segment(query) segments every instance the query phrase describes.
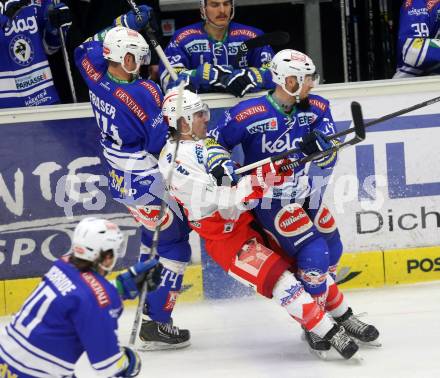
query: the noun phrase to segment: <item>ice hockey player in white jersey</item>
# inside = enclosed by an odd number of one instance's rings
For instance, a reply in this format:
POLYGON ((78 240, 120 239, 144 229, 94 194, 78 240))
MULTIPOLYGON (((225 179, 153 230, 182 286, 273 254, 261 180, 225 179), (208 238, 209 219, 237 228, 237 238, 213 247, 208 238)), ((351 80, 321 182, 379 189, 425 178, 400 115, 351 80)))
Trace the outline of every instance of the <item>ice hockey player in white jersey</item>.
POLYGON ((109 377, 135 377, 140 373, 141 361, 137 353, 129 347, 120 347, 117 336, 118 320, 123 310, 121 299, 131 299, 137 296, 140 288, 145 280, 152 290, 159 283, 161 266, 154 260, 144 263, 139 263, 117 277, 113 286, 105 277, 113 268, 123 248, 124 237, 117 225, 107 220, 88 217, 79 222, 73 234, 71 253, 57 260, 8 325, 0 333, 0 376, 20 378, 42 377, 73 377, 75 364, 85 351, 98 376, 109 377))
POLYGON ((307 330, 311 331, 330 343, 344 358, 349 359, 357 352, 358 346, 346 333, 342 326, 333 323, 329 316, 304 289, 302 285, 289 270, 295 263, 280 250, 275 251, 264 244, 267 237, 258 227, 245 203, 262 197, 271 186, 282 184, 285 178, 294 174, 289 160, 266 164, 256 169, 253 175, 246 176, 239 180, 232 174, 232 163, 230 159, 224 161, 225 171, 231 172, 229 185, 218 185, 216 178, 209 173, 210 167, 215 160, 228 156, 228 152, 211 139, 206 139, 207 126, 209 119, 209 110, 197 94, 184 90, 180 101, 178 91, 169 91, 164 100, 163 109, 164 116, 170 127, 170 137, 162 151, 159 160, 159 168, 167 183, 170 193, 185 208, 191 227, 204 239, 207 253, 233 278, 253 288, 260 294, 271 299, 282 307, 307 330), (179 144, 175 160, 177 140, 179 144), (182 116, 177 120, 178 112, 182 116))

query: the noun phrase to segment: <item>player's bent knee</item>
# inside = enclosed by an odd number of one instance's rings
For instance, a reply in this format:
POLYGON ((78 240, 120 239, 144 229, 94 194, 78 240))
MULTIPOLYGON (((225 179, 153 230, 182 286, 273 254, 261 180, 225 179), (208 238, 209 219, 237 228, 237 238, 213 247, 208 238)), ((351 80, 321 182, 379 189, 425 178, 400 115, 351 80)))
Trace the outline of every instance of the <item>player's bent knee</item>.
POLYGON ((235 256, 233 261, 229 269, 228 273, 237 280, 255 289, 260 294, 268 298, 272 298, 273 287, 283 272, 287 270, 290 265, 290 263, 270 249, 261 244, 254 239, 250 239, 235 256))
POLYGON ((310 330, 311 329, 320 322, 324 315, 324 312, 319 307, 312 297, 305 291, 303 286, 300 281, 299 282, 291 272, 284 272, 277 282, 273 290, 273 299, 279 304, 286 309, 289 314, 300 323, 310 330))

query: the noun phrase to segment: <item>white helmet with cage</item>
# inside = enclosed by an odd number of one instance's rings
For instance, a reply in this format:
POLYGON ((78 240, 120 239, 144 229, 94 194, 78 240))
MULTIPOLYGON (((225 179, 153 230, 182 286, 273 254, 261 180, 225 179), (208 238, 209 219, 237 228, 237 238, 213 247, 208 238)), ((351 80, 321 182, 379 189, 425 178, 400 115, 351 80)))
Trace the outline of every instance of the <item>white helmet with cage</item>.
POLYGON ((190 131, 183 135, 192 135, 192 126, 195 113, 202 112, 208 122, 210 117, 209 107, 202 100, 200 96, 188 90, 183 90, 180 100, 179 98, 179 90, 176 88, 169 91, 164 98, 162 109, 165 119, 169 126, 177 130, 177 119, 183 117, 190 127, 190 131))
POLYGON ((151 53, 148 45, 143 36, 136 31, 122 26, 118 26, 109 30, 106 35, 103 42, 103 55, 105 59, 118 63, 121 63, 123 69, 128 73, 133 74, 138 72, 141 65, 148 65, 151 60, 151 53), (137 65, 136 69, 132 71, 128 71, 123 64, 127 52, 133 55, 137 65))
POLYGON ((77 258, 95 263, 99 263, 102 252, 112 250, 114 258, 112 267, 104 267, 100 265, 101 268, 107 271, 112 271, 118 257, 122 257, 124 236, 116 224, 106 220, 92 217, 87 217, 79 222, 74 231, 72 242, 72 254, 77 258))
POLYGON ((272 79, 274 83, 280 85, 286 93, 292 96, 298 96, 302 88, 306 78, 310 78, 316 86, 319 81, 319 75, 316 74, 316 68, 311 58, 301 52, 290 49, 286 49, 279 52, 275 55, 270 63, 270 70, 272 74, 272 79), (291 92, 286 89, 286 78, 292 76, 296 77, 299 86, 296 92, 291 92))
MULTIPOLYGON (((202 20, 207 21, 211 23, 209 19, 207 18, 206 11, 205 9, 207 4, 207 0, 199 0, 200 10, 202 20)), ((231 3, 231 14, 229 20, 230 21, 234 18, 235 12, 235 0, 229 0, 231 3)))

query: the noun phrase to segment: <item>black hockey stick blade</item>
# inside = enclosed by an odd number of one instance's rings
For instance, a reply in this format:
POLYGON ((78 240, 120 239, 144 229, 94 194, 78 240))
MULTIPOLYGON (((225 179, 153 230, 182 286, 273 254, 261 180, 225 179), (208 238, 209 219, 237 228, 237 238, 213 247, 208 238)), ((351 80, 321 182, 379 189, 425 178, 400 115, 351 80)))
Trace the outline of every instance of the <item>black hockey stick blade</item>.
POLYGON ((277 46, 286 44, 290 41, 290 37, 289 33, 282 31, 276 31, 274 32, 266 33, 262 35, 248 40, 244 42, 247 48, 249 49, 266 46, 266 45, 277 46))
POLYGON ((353 101, 351 104, 351 110, 354 126, 355 137, 348 143, 353 144, 355 144, 360 142, 364 140, 366 136, 365 131, 365 126, 362 111, 361 105, 357 102, 353 101))
POLYGON ((237 58, 236 57, 237 62, 251 49, 266 46, 266 45, 275 46, 287 44, 290 40, 290 36, 289 33, 281 31, 276 31, 274 32, 266 33, 257 37, 248 40, 244 42, 238 47, 237 58))

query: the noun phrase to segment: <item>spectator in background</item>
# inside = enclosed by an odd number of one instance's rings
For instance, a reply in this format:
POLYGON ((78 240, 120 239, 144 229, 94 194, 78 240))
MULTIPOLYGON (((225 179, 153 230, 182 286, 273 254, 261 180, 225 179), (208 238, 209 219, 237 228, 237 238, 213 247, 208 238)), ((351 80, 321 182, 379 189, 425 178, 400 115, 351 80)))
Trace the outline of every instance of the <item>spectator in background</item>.
POLYGON ((407 0, 403 2, 400 13, 400 22, 398 38, 398 57, 397 70, 394 76, 396 78, 423 76, 440 74, 440 1, 416 0, 407 0))
POLYGON ((183 80, 187 81, 191 88, 199 92, 226 91, 240 98, 249 91, 273 88, 271 76, 266 66, 273 56, 273 49, 269 46, 252 49, 237 61, 238 47, 245 41, 263 34, 260 29, 232 22, 234 15, 234 0, 201 0, 200 7, 202 21, 177 30, 166 49, 165 53, 171 64, 179 75, 179 80, 176 82, 170 81, 170 75, 161 62, 160 66, 161 87, 165 90, 175 86, 177 82, 183 80))
POLYGON ((52 73, 46 56, 54 53, 61 47, 60 28, 65 35, 71 24, 71 18, 69 8, 63 3, 55 4, 53 0, 28 1, 23 0, 0 2, 0 50, 2 54, 0 61, 0 108, 47 105, 59 103, 59 97, 52 78, 52 73))
MULTIPOLYGON (((126 0, 115 1, 101 0, 65 0, 67 5, 71 8, 73 20, 72 27, 69 34, 67 43, 70 55, 73 56, 74 49, 78 46, 88 37, 95 34, 111 25, 114 19, 120 15, 125 14, 131 10, 129 5, 126 0)), ((160 15, 159 0, 136 0, 137 6, 147 5, 154 9, 149 22, 152 27, 159 42, 161 44, 162 34, 160 27, 160 15)), ((159 59, 153 48, 152 50, 151 63, 149 66, 141 66, 140 76, 154 81, 159 83, 159 68, 158 63, 159 59)), ((88 89, 81 77, 78 70, 72 69, 77 96, 79 102, 85 102, 89 101, 88 89)), ((64 91, 69 91, 66 81, 64 91)), ((141 29, 139 32, 145 37, 141 29)))

